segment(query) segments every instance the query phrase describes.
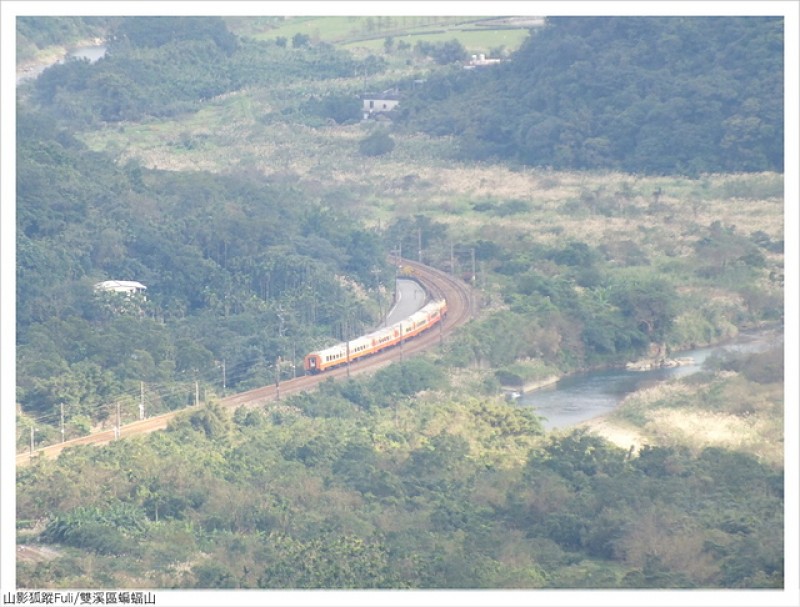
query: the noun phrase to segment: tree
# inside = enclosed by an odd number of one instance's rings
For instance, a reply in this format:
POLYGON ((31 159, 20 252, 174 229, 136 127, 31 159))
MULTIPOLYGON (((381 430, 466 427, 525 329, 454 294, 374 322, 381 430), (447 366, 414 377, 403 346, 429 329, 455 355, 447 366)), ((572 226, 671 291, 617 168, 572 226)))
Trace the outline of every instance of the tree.
POLYGON ((292 48, 302 48, 310 46, 311 39, 308 35, 300 33, 296 33, 292 38, 292 48))
POLYGON ((574 431, 565 437, 552 439, 542 454, 532 454, 528 461, 528 471, 533 472, 539 466, 543 465, 555 471, 561 476, 580 486, 590 477, 600 474, 613 476, 622 472, 625 467, 626 451, 610 443, 604 439, 582 429, 574 431))
POLYGON ((422 53, 431 56, 437 64, 444 65, 465 60, 467 55, 465 48, 456 38, 449 41, 437 44, 435 43, 417 42, 417 48, 422 53))
POLYGON ((677 314, 677 305, 678 295, 674 287, 667 281, 661 278, 645 278, 641 279, 623 280, 612 286, 610 294, 611 301, 615 304, 636 329, 646 335, 650 342, 663 342, 668 331, 671 327, 677 314))
MULTIPOLYGON (((508 63, 485 70, 458 70, 459 74, 435 74, 405 99, 398 119, 433 135, 458 135, 458 150, 463 158, 482 159, 493 156, 528 164, 561 168, 600 168, 633 172, 698 174, 704 172, 783 170, 783 134, 781 82, 784 74, 782 20, 773 18, 701 18, 565 17, 548 19, 548 26, 530 35, 508 63), (709 56, 719 57, 720 61, 702 61, 709 56)), ((442 65, 462 60, 465 54, 455 41, 436 44, 420 42, 414 48, 442 65)))
POLYGON ((262 588, 326 588, 330 589, 361 588, 392 588, 394 577, 388 563, 387 549, 377 540, 365 539, 352 535, 325 534, 304 542, 284 535, 272 534, 269 539, 272 556, 259 578, 258 586, 262 588))
POLYGON ((395 146, 395 142, 388 133, 382 130, 375 130, 359 143, 359 150, 362 155, 372 157, 384 155, 392 151, 395 146))
POLYGON ((700 239, 694 246, 700 263, 699 274, 707 277, 718 275, 735 266, 756 267, 762 267, 766 264, 764 257, 752 240, 743 235, 737 233, 735 226, 724 226, 720 221, 715 221, 708 227, 708 234, 700 239))
POLYGON ((236 588, 238 585, 235 576, 228 566, 214 560, 210 560, 197 564, 191 569, 196 578, 195 588, 236 588))
POLYGON ((221 17, 205 17, 197 16, 183 17, 159 16, 157 17, 140 17, 123 19, 116 31, 111 43, 112 47, 124 44, 130 44, 136 47, 160 47, 177 41, 198 40, 211 40, 218 47, 228 53, 234 51, 237 47, 237 37, 229 32, 224 21, 221 17))
POLYGON ((361 105, 357 97, 353 95, 337 95, 331 94, 319 99, 313 99, 308 102, 307 106, 310 111, 325 118, 329 118, 340 124, 357 122, 361 117, 361 105))

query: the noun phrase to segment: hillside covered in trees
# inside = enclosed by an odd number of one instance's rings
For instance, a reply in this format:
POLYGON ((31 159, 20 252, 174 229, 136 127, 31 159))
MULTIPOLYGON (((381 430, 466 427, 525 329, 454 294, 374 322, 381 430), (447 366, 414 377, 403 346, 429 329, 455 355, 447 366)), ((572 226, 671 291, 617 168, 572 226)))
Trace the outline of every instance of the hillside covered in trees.
POLYGON ((207 381, 223 390, 222 361, 229 390, 273 382, 275 357, 301 357, 332 334, 341 339, 347 323, 356 332, 376 323, 375 297, 357 299, 343 278, 376 287, 376 270, 387 280, 386 255, 377 235, 328 207, 323 197, 305 198, 291 181, 266 183, 243 173, 230 176, 152 171, 132 163, 121 167, 93 151, 44 116, 23 111, 18 114, 17 325, 18 399, 26 413, 50 421, 60 402, 67 404, 71 422, 83 424, 107 416, 105 406, 120 398, 127 402, 139 393, 140 382, 162 387, 147 395, 154 412, 185 405, 194 380, 207 381), (147 287, 147 300, 128 300, 93 290, 95 282, 133 276, 147 287))
POLYGON ((776 18, 585 17, 552 17, 541 31, 532 34, 520 50, 501 66, 467 71, 456 67, 448 73, 433 76, 401 106, 404 126, 437 135, 457 135, 460 157, 467 159, 504 159, 520 164, 565 169, 614 169, 628 172, 657 174, 783 170, 783 20, 776 18))
MULTIPOLYGON (((497 303, 449 346, 451 365, 513 369, 518 360, 533 360, 539 374, 626 362, 646 354, 652 342, 669 347, 714 341, 745 325, 781 320, 782 242, 768 214, 749 233, 720 214, 728 198, 747 201, 778 196, 783 183, 773 175, 755 175, 746 183, 714 177, 655 185, 622 179, 544 201, 573 178, 534 174, 519 194, 493 197, 484 191, 439 194, 416 161, 385 186, 365 175, 365 144, 378 134, 400 149, 379 156, 419 155, 407 147, 415 136, 356 124, 333 129, 324 121, 326 99, 344 103, 361 84, 361 70, 387 71, 389 63, 380 55, 361 58, 304 37, 289 42, 236 37, 219 18, 120 19, 109 33, 109 54, 98 62, 71 61, 51 67, 21 92, 18 113, 17 287, 18 397, 24 413, 56 424, 61 403, 67 405, 68 437, 105 418, 120 397, 134 415, 144 383, 151 413, 192 402, 195 380, 216 391, 247 388, 273 381, 277 356, 287 361, 282 373, 293 373, 305 353, 317 345, 375 324, 388 303, 386 252, 395 247, 415 251, 419 235, 430 264, 448 266, 454 239, 474 251, 487 301, 497 303), (171 162, 199 154, 241 159, 222 171, 164 170, 136 157, 137 124, 152 126, 165 123, 166 158, 171 162), (288 128, 294 133, 287 146, 298 161, 319 148, 333 151, 334 174, 321 157, 312 171, 258 164, 256 151, 288 128), (124 306, 93 291, 93 284, 108 279, 136 279, 147 286, 147 301, 124 306), (352 152, 338 141, 321 146, 307 134, 368 132, 352 152), (613 237, 561 236, 566 221, 597 228, 613 237), (214 107, 247 119, 232 137, 214 107), (120 139, 104 151, 94 151, 84 142, 98 136, 120 139), (202 110, 219 128, 196 131, 193 117, 202 110), (413 216, 385 205, 424 199, 413 216), (721 289, 731 294, 724 298, 701 295, 721 289), (351 165, 360 176, 341 178, 351 165), (322 81, 326 96, 308 84, 322 81), (258 92, 243 99, 243 86, 258 92), (552 228, 541 219, 558 217, 552 228), (474 234, 463 226, 481 225, 474 234), (639 237, 628 229, 637 222, 639 237)), ((700 37, 709 20, 671 20, 557 19, 526 42, 507 64, 484 70, 434 68, 418 96, 403 100, 400 119, 439 131, 500 106, 486 102, 473 112, 473 104, 503 93, 522 100, 492 135, 514 145, 513 121, 524 113, 527 101, 554 110, 577 102, 576 81, 595 88, 599 81, 574 67, 594 65, 586 48, 616 47, 619 61, 606 64, 620 82, 637 74, 643 92, 655 63, 645 53, 667 30, 700 37), (449 83, 462 94, 417 106, 449 83), (565 47, 545 52, 547 42, 565 47), (516 74, 526 65, 533 75, 516 74)), ((776 26, 772 20, 727 20, 715 25, 713 41, 738 33, 760 49, 776 26)), ((692 61, 662 60, 662 87, 677 68, 696 71, 696 85, 716 77, 693 55, 692 61)), ((462 151, 483 146, 471 130, 452 139, 462 151)), ((674 123, 664 121, 652 141, 664 141, 674 134, 674 123)), ((450 139, 424 141, 446 157, 450 139)), ((639 104, 664 105, 671 92, 664 88, 661 101, 649 94, 639 104)), ((45 423, 39 439, 51 441, 57 429, 45 423)), ((763 61, 759 78, 775 78, 763 61)), ((608 88, 607 100, 615 99, 622 85, 608 88)), ((764 88, 738 88, 760 98, 764 88)), ((631 124, 655 128, 631 114, 631 124)), ((546 153, 550 165, 564 147, 546 153)), ((493 125, 497 115, 472 124, 493 125)), ((426 162, 442 163, 426 150, 426 162)), ((763 60, 773 62, 778 44, 763 60)), ((759 53, 747 53, 754 66, 759 53)))
MULTIPOLYGON (((162 432, 118 442, 106 448, 79 447, 65 452, 57 462, 43 461, 18 472, 19 535, 55 550, 56 559, 20 562, 18 573, 21 586, 158 588, 303 589, 404 589, 777 588, 783 585, 783 474, 750 454, 712 447, 697 453, 680 445, 644 448, 638 455, 582 431, 545 437, 530 410, 455 392, 437 365, 425 359, 381 369, 372 379, 324 383, 318 391, 294 397, 266 410, 241 408, 233 414, 214 405, 195 410, 162 432)), ((716 394, 773 381, 762 375, 744 383, 732 377, 698 383, 691 407, 719 412, 716 394)))
MULTIPOLYGON (((121 18, 82 24, 108 28, 108 53, 100 60, 59 63, 17 90, 17 448, 24 452, 35 427, 37 446, 58 441, 62 403, 66 438, 87 434, 122 408, 123 423, 136 418, 141 397, 149 415, 194 404, 196 381, 204 404, 182 413, 167 430, 101 447, 67 449, 57 462, 35 457, 17 473, 18 542, 51 549, 48 558, 18 561, 19 583, 32 587, 291 588, 778 588, 784 585, 782 439, 783 351, 719 363, 658 401, 677 418, 691 410, 699 419, 732 420, 754 440, 697 444, 664 430, 642 397, 626 413, 652 442, 637 452, 580 430, 545 433, 535 412, 505 401, 500 384, 605 367, 733 337, 743 328, 783 322, 782 30, 779 19, 552 19, 499 67, 469 70, 440 59, 438 49, 469 50, 451 42, 384 45, 384 52, 347 51, 309 36, 237 36, 221 18, 121 18), (475 319, 433 352, 357 380, 323 382, 317 390, 251 409, 225 410, 219 396, 293 377, 307 351, 376 325, 389 303, 394 276, 386 255, 396 247, 474 285, 475 319), (359 121, 365 78, 406 92, 393 122, 359 121), (133 279, 147 285, 146 299, 94 291, 95 282, 133 279)), ((80 21, 49 23, 40 32, 31 20, 22 24, 27 40, 46 43, 63 24, 71 38, 84 30, 80 21)))
POLYGON ((203 102, 220 95, 252 86, 276 88, 298 79, 331 79, 351 76, 359 63, 347 53, 324 44, 313 46, 299 39, 300 50, 288 45, 237 37, 229 32, 222 18, 186 18, 144 17, 136 19, 123 19, 113 31, 107 44, 107 55, 94 65, 86 61, 68 61, 48 68, 36 81, 33 95, 36 102, 62 120, 67 120, 76 127, 177 115, 198 110, 203 102))

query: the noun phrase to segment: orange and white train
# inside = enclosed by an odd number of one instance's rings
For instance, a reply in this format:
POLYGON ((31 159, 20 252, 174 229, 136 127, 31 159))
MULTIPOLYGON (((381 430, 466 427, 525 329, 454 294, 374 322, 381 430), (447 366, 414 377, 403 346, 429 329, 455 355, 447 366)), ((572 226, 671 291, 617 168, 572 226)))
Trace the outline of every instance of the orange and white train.
POLYGON ((388 327, 379 329, 373 332, 347 342, 343 342, 322 350, 312 352, 305 356, 304 365, 306 373, 316 374, 337 366, 352 362, 364 357, 372 355, 399 344, 403 341, 415 336, 443 321, 447 311, 446 301, 442 299, 431 302, 407 318, 388 327))

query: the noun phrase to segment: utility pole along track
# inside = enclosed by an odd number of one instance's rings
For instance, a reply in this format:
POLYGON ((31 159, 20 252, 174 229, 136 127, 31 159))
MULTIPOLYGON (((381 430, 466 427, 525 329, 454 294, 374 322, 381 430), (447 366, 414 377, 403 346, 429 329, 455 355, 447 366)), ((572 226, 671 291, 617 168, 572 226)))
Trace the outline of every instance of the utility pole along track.
MULTIPOLYGON (((442 339, 456 328, 466 323, 472 317, 472 297, 470 287, 462 281, 440 270, 409 260, 402 260, 403 266, 411 270, 413 277, 419 281, 433 298, 445 298, 449 310, 442 323, 402 344, 357 362, 351 363, 349 371, 350 376, 376 370, 401 359, 429 349, 441 343, 442 339)), ((279 385, 268 385, 220 399, 219 405, 234 408, 241 406, 255 407, 291 394, 308 390, 329 378, 347 377, 348 366, 342 366, 317 375, 308 375, 289 380, 281 381, 279 385)), ((188 407, 121 426, 119 438, 143 434, 166 428, 170 420, 183 413, 197 408, 188 407)), ((104 444, 115 440, 115 430, 110 429, 39 449, 34 451, 33 457, 55 458, 63 449, 77 445, 104 444)), ((28 452, 16 455, 16 466, 27 465, 32 458, 28 452)))

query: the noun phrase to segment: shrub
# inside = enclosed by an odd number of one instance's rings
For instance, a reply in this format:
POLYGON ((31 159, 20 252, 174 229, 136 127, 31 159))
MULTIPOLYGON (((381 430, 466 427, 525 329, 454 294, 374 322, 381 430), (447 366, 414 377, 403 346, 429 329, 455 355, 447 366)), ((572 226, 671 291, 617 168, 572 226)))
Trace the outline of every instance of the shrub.
POLYGON ((389 134, 384 131, 378 130, 372 133, 360 142, 359 146, 359 150, 362 155, 371 157, 383 155, 392 151, 396 144, 389 134))

